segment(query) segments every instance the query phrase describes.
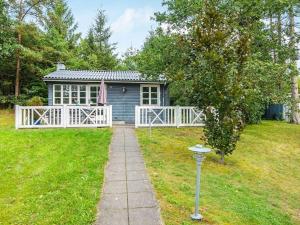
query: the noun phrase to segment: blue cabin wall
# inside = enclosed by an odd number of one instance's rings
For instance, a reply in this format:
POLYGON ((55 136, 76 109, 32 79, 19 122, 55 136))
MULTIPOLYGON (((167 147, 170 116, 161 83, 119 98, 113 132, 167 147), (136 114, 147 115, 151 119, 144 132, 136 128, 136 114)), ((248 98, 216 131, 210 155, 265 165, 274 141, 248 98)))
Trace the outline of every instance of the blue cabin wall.
POLYGON ((140 85, 138 84, 107 84, 107 103, 112 106, 112 120, 115 121, 125 121, 129 123, 133 123, 135 119, 135 107, 136 105, 140 105, 140 85), (126 92, 124 93, 122 92, 124 86, 126 88, 126 92))
MULTIPOLYGON (((124 121, 128 123, 134 123, 135 119, 135 106, 140 104, 140 83, 106 83, 107 87, 107 104, 112 106, 112 117, 113 121, 124 121), (122 92, 124 86, 126 89, 125 93, 122 92)), ((160 106, 170 106, 170 100, 168 90, 168 86, 161 83, 160 88, 160 106)), ((48 105, 53 105, 53 83, 48 82, 48 105)), ((84 84, 83 82, 79 84, 84 84)), ((91 84, 93 83, 88 83, 91 84)))

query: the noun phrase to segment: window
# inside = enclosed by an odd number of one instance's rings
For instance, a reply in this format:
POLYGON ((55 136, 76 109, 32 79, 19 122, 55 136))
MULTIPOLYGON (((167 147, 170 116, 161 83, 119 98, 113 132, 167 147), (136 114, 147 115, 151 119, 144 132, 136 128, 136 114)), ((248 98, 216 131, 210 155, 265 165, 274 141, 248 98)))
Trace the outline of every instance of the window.
POLYGON ((77 104, 79 103, 78 98, 78 86, 76 85, 71 85, 71 104, 77 104))
POLYGON ((160 94, 159 85, 141 85, 141 105, 158 105, 161 103, 159 102, 160 94))
POLYGON ((62 95, 61 89, 61 85, 54 85, 54 104, 61 104, 61 93, 62 95))
POLYGON ((79 104, 86 104, 86 95, 87 97, 86 92, 86 87, 87 86, 83 85, 78 86, 81 88, 79 88, 80 94, 80 99, 79 104))
POLYGON ((63 88, 63 104, 70 104, 70 85, 64 85, 62 86, 63 88))
POLYGON ((53 100, 54 105, 60 105, 64 104, 69 105, 88 105, 86 104, 96 105, 100 87, 99 85, 92 85, 62 84, 54 84, 53 89, 53 96, 54 102, 53 100))
POLYGON ((97 100, 99 93, 99 91, 100 87, 98 86, 90 86, 90 103, 91 105, 95 105, 97 104, 97 100))

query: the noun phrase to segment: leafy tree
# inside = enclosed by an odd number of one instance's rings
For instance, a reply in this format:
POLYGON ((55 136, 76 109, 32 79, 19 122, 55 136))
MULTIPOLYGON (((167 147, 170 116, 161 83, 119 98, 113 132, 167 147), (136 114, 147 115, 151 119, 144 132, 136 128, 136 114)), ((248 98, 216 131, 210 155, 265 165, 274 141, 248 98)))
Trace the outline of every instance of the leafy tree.
POLYGON ((224 156, 233 153, 240 134, 246 123, 259 122, 266 105, 283 99, 277 97, 286 95, 287 77, 287 67, 270 60, 270 47, 262 51, 261 43, 267 43, 269 36, 264 22, 266 6, 264 2, 234 1, 229 0, 225 1, 190 1, 185 6, 185 1, 168 0, 163 3, 168 7, 166 12, 156 14, 156 18, 162 25, 169 24, 166 31, 158 31, 147 40, 140 54, 140 70, 152 77, 156 74, 164 74, 173 82, 178 81, 184 83, 188 90, 184 91, 180 90, 188 98, 188 102, 204 110, 207 119, 204 131, 207 143, 214 148, 221 157, 221 162, 224 162, 224 156))
MULTIPOLYGON (((299 59, 297 51, 297 45, 299 45, 299 41, 296 40, 296 35, 297 37, 296 31, 295 18, 295 5, 291 3, 293 2, 291 2, 289 6, 288 11, 289 29, 288 33, 289 41, 289 48, 290 54, 289 59, 291 75, 291 95, 292 99, 291 110, 291 122, 296 124, 300 124, 300 120, 299 105, 298 107, 299 101, 298 82, 299 76, 299 72, 297 66, 296 60, 299 59)), ((296 5, 297 6, 299 7, 299 4, 296 5)))
POLYGON ((115 48, 115 44, 110 42, 111 33, 110 28, 106 24, 106 18, 104 10, 99 10, 96 18, 95 23, 90 29, 86 38, 82 40, 80 46, 79 57, 84 61, 88 62, 89 69, 105 70, 114 69, 117 65, 118 61, 114 52, 115 48))
POLYGON ((15 40, 13 32, 11 31, 12 29, 12 22, 8 15, 7 8, 7 4, 3 1, 5 0, 0 0, 0 59, 1 59, 6 56, 11 55, 14 49, 15 45, 15 40))
POLYGON ((122 59, 120 63, 117 68, 119 70, 130 70, 134 71, 138 70, 138 64, 137 60, 139 55, 139 51, 138 50, 133 48, 134 47, 131 47, 123 54, 122 59))

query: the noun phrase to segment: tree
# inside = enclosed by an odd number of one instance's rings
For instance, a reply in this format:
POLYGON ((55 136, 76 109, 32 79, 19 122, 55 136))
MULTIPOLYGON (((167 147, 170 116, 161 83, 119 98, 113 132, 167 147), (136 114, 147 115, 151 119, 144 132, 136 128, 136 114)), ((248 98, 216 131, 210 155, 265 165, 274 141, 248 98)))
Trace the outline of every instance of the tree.
POLYGON ((212 147, 221 157, 221 162, 224 162, 224 157, 233 152, 240 135, 246 123, 259 122, 264 111, 266 104, 276 101, 280 101, 277 96, 286 96, 287 74, 286 66, 276 63, 270 56, 270 50, 275 47, 262 45, 267 42, 269 37, 265 29, 264 19, 266 15, 266 7, 265 2, 257 1, 223 1, 219 0, 209 1, 189 1, 187 5, 185 1, 168 0, 163 3, 168 7, 166 12, 156 14, 156 20, 162 24, 168 24, 168 31, 160 31, 150 37, 151 41, 147 41, 140 53, 141 63, 140 70, 152 77, 156 74, 164 74, 173 82, 177 80, 185 84, 190 89, 184 92, 190 103, 204 110, 206 117, 206 125, 204 129, 206 143, 212 147))
POLYGON ((0 0, 0 59, 3 59, 4 56, 11 55, 12 51, 13 52, 15 45, 15 39, 13 35, 12 28, 13 23, 12 22, 8 15, 7 8, 7 4, 3 1, 5 0, 0 0))
POLYGON ((289 30, 288 34, 289 38, 290 55, 289 59, 291 75, 291 96, 292 100, 291 109, 291 122, 296 124, 300 124, 299 104, 298 81, 299 77, 299 72, 297 68, 297 65, 296 60, 298 59, 297 52, 297 47, 296 47, 298 43, 296 42, 295 21, 295 11, 294 6, 295 5, 291 4, 288 10, 289 30))
POLYGON ((89 65, 87 65, 90 69, 105 70, 114 69, 118 62, 116 56, 113 52, 115 49, 115 43, 110 44, 111 33, 110 28, 106 24, 106 18, 104 10, 99 10, 96 18, 95 23, 90 29, 86 38, 81 41, 80 45, 80 49, 79 56, 83 61, 87 61, 89 65))
POLYGON ((47 47, 43 53, 45 58, 48 62, 49 67, 53 67, 58 62, 62 62, 66 63, 69 67, 76 65, 76 59, 77 43, 80 37, 80 33, 76 33, 77 25, 71 11, 67 4, 64 0, 56 0, 49 4, 44 17, 41 18, 40 21, 45 33, 45 42, 47 47))
POLYGON ((117 69, 122 70, 126 70, 137 71, 138 69, 137 59, 139 55, 139 51, 138 50, 133 48, 134 47, 131 47, 123 54, 122 59, 120 63, 117 68, 117 69))
POLYGON ((9 6, 12 12, 12 14, 15 18, 16 25, 17 39, 18 46, 16 49, 16 67, 15 88, 15 95, 17 98, 20 94, 20 79, 21 73, 20 75, 21 67, 21 61, 22 41, 22 37, 24 30, 24 22, 26 17, 29 16, 35 17, 41 12, 44 5, 47 4, 47 0, 21 0, 17 1, 13 0, 9 0, 9 6))

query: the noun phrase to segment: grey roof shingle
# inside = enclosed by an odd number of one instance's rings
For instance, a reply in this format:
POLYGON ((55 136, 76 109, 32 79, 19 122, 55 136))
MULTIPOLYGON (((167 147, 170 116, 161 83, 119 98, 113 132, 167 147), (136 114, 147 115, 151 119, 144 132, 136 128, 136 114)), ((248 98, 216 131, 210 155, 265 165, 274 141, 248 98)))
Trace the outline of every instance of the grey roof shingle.
POLYGON ((49 81, 53 80, 57 81, 57 80, 61 81, 68 80, 92 81, 102 81, 100 80, 109 81, 119 81, 140 82, 145 82, 149 81, 154 82, 161 82, 165 80, 162 75, 158 80, 155 81, 147 79, 140 73, 135 71, 100 71, 80 70, 58 70, 56 71, 51 73, 47 75, 42 79, 45 81, 49 81))

